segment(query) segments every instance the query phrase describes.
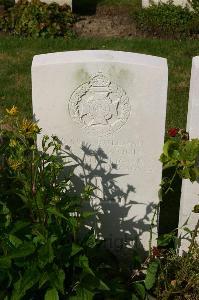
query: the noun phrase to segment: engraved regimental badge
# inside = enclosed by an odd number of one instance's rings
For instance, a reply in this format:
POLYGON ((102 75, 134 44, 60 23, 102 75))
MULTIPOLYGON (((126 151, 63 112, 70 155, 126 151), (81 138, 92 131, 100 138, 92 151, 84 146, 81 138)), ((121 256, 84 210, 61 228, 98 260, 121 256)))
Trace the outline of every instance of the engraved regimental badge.
POLYGON ((110 134, 115 131, 121 128, 125 124, 129 117, 130 113, 130 105, 128 97, 125 91, 120 87, 116 84, 112 82, 100 72, 90 78, 90 81, 84 83, 78 87, 73 93, 70 98, 69 103, 69 109, 70 115, 73 120, 77 122, 85 129, 90 133, 101 135, 105 135, 110 134))

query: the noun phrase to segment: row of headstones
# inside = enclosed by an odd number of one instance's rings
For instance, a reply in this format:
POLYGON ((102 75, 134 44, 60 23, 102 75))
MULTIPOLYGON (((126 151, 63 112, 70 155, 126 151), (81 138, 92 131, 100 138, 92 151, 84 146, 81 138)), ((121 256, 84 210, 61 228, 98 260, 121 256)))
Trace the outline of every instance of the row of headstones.
MULTIPOLYGON (((49 4, 55 2, 60 5, 62 5, 66 4, 70 6, 72 10, 72 0, 41 0, 41 1, 46 3, 49 4)), ((20 0, 15 0, 15 4, 16 3, 20 0)))
MULTIPOLYGON (((148 0, 142 0, 142 7, 149 7, 151 4, 152 3, 156 4, 161 3, 168 3, 171 1, 167 0, 152 0, 154 1, 148 0)), ((175 5, 178 5, 184 7, 187 5, 189 5, 189 1, 187 0, 173 0, 173 2, 171 2, 175 5)))
MULTIPOLYGON (((95 195, 89 204, 89 209, 98 211, 97 219, 91 224, 95 229, 96 235, 100 238, 106 238, 109 248, 119 248, 123 245, 147 248, 148 244, 151 219, 153 215, 155 204, 159 202, 158 191, 162 173, 162 166, 158 159, 162 151, 164 140, 168 79, 168 73, 167 60, 163 58, 127 52, 113 51, 73 51, 40 55, 34 57, 32 67, 32 91, 34 116, 43 130, 43 134, 56 135, 61 139, 63 147, 76 167, 74 179, 74 185, 80 188, 85 184, 92 184, 96 186, 95 195)), ((187 129, 191 138, 199 136, 198 118, 199 114, 199 57, 193 60, 187 129)), ((180 226, 188 218, 194 204, 198 202, 199 185, 183 181, 180 217, 180 226)), ((196 221, 192 215, 188 222, 190 227, 193 227, 196 221)), ((41 136, 37 142, 40 144, 41 136)), ((158 237, 154 234, 154 240, 158 237)), ((184 250, 187 245, 183 244, 184 250)))
MULTIPOLYGON (((72 10, 72 0, 42 0, 42 2, 49 3, 47 4, 54 2, 58 3, 60 5, 66 4, 70 6, 72 10)), ((172 2, 176 5, 180 5, 184 7, 184 6, 188 4, 188 1, 186 0, 175 0, 172 2)), ((151 1, 149 0, 142 0, 142 7, 146 7, 150 6, 151 1)), ((154 0, 153 3, 157 4, 161 1, 159 0, 154 0)), ((163 0, 160 2, 166 3, 170 1, 167 0, 163 0)), ((15 0, 15 2, 17 2, 20 0, 15 0)))

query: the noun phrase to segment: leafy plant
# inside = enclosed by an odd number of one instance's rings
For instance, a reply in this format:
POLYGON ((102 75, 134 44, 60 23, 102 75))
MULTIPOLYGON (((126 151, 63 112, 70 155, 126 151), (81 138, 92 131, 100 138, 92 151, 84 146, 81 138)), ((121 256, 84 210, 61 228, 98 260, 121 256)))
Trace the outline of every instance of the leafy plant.
MULTIPOLYGON (((95 213, 84 209, 83 202, 89 200, 94 188, 90 186, 85 186, 80 195, 76 193, 76 188, 72 183, 71 172, 67 168, 66 153, 61 150, 61 144, 56 136, 43 136, 40 149, 36 145, 36 137, 41 131, 37 124, 22 117, 15 105, 10 109, 6 109, 6 115, 2 119, 0 125, 0 252, 0 300, 41 299, 47 300, 56 299, 84 300, 91 299, 128 299, 145 299, 147 295, 143 280, 131 279, 131 269, 121 267, 116 257, 104 247, 103 241, 96 240, 93 230, 89 230, 85 226, 86 219, 95 213)), ((141 268, 141 262, 136 252, 133 256, 133 268, 141 268)), ((150 273, 146 280, 150 282, 150 273)))
POLYGON ((160 2, 157 4, 153 3, 148 7, 135 12, 134 16, 138 29, 150 35, 161 37, 174 38, 181 38, 194 35, 199 32, 199 27, 198 14, 197 10, 191 11, 187 6, 183 7, 181 6, 177 6, 171 1, 165 3, 160 2))
POLYGON ((13 6, 14 6, 15 2, 15 0, 0 0, 0 5, 2 5, 7 9, 13 6))
MULTIPOLYGON (((148 268, 148 272, 154 274, 150 280, 145 279, 148 288, 152 288, 158 300, 159 299, 165 300, 174 299, 198 299, 199 288, 199 246, 196 239, 199 232, 199 218, 194 230, 187 229, 191 235, 191 240, 188 252, 181 256, 178 253, 177 248, 172 250, 166 250, 171 241, 176 244, 177 237, 175 236, 175 232, 163 235, 158 240, 158 248, 153 249, 153 260, 151 264, 148 268), (154 262, 157 264, 153 266, 154 262)), ((174 175, 170 178, 163 178, 162 185, 162 189, 163 193, 168 193, 171 189, 172 184, 176 176, 189 180, 192 182, 196 181, 199 175, 199 168, 198 164, 199 152, 199 139, 189 139, 189 135, 185 130, 177 128, 171 128, 168 132, 168 136, 163 148, 163 152, 160 159, 163 164, 163 169, 171 169, 174 175)), ((194 213, 199 213, 197 204, 193 209, 194 213)))
POLYGON ((88 200, 92 192, 92 188, 87 185, 80 195, 74 194, 70 176, 66 176, 64 159, 59 140, 54 135, 51 140, 48 136, 43 136, 41 151, 36 148, 36 136, 40 131, 38 125, 19 116, 17 108, 13 106, 1 122, 1 135, 0 152, 1 156, 0 173, 0 284, 0 299, 41 299, 61 299, 67 296, 71 299, 76 299, 84 294, 81 299, 86 299, 100 290, 109 291, 108 287, 91 268, 88 255, 92 256, 94 249, 101 246, 95 239, 93 231, 87 231, 85 236, 79 238, 79 231, 83 226, 84 219, 92 213, 86 213, 82 208, 82 202, 88 200))
POLYGON ((73 34, 72 29, 72 25, 76 19, 72 13, 70 7, 66 5, 61 6, 56 3, 47 4, 42 2, 38 0, 31 0, 30 2, 27 0, 21 0, 16 3, 14 7, 9 9, 0 19, 0 30, 16 35, 24 36, 41 37, 59 37, 57 36, 69 37, 73 34))

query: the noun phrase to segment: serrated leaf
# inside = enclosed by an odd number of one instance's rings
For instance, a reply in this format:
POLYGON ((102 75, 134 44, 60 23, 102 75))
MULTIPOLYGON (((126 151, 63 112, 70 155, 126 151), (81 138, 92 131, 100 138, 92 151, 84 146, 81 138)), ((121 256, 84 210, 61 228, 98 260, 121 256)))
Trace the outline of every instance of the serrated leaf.
POLYGON ((146 289, 149 290, 154 286, 156 280, 156 276, 158 271, 159 266, 159 262, 157 261, 155 261, 150 263, 147 269, 147 272, 146 277, 144 282, 145 284, 146 289))
POLYGON ((57 290, 55 289, 51 289, 47 291, 45 295, 44 300, 59 300, 59 296, 57 290))
POLYGON ((49 273, 45 272, 41 275, 41 277, 39 281, 39 288, 41 288, 48 280, 49 279, 48 274, 49 273))

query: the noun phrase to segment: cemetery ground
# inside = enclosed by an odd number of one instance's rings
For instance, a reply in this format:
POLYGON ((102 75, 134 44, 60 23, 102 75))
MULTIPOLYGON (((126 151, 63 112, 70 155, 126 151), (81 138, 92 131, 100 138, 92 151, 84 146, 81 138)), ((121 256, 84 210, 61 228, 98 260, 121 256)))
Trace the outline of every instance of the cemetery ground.
MULTIPOLYGON (((168 100, 167 105, 166 130, 172 127, 186 128, 186 123, 190 76, 191 74, 191 63, 192 57, 198 55, 199 41, 195 40, 170 41, 164 40, 137 38, 91 39, 83 38, 67 40, 61 39, 26 39, 7 36, 0 36, 0 76, 1 80, 0 87, 0 109, 2 112, 6 108, 15 105, 21 109, 24 115, 31 118, 32 111, 31 88, 31 75, 30 71, 33 56, 37 54, 44 53, 65 51, 90 49, 117 50, 141 53, 146 54, 164 57, 168 59, 169 75, 168 100)), ((178 195, 175 199, 171 199, 169 194, 162 210, 162 216, 160 225, 162 232, 168 232, 176 227, 178 220, 179 199, 180 185, 178 186, 178 195), (169 224, 167 221, 167 216, 171 216, 169 224)))
MULTIPOLYGON (((138 37, 130 38, 73 38, 66 40, 61 38, 49 39, 37 39, 13 37, 2 34, 0 37, 0 114, 5 112, 6 108, 10 108, 15 104, 19 109, 21 114, 26 117, 32 119, 31 70, 32 59, 34 55, 57 52, 77 50, 115 50, 139 53, 163 57, 168 60, 169 74, 168 99, 167 104, 166 130, 172 127, 185 128, 186 126, 187 110, 189 93, 192 57, 199 55, 199 40, 161 40, 138 37)), ((169 192, 162 207, 160 229, 160 233, 169 232, 178 226, 179 194, 175 199, 169 192)), ((192 256, 185 260, 181 260, 172 256, 168 258, 168 265, 172 273, 175 266, 180 267, 185 275, 191 278, 193 268, 191 265, 192 256)), ((199 299, 196 290, 199 288, 195 285, 197 289, 191 290, 192 294, 187 294, 187 299, 182 295, 177 298, 170 298, 169 294, 162 298, 161 295, 156 299, 162 299, 195 300, 199 299)), ((139 282, 132 287, 136 297, 131 299, 146 299, 147 296, 143 290, 143 286, 139 282)), ((77 299, 93 299, 85 285, 79 298, 77 299)), ((168 283, 171 287, 170 291, 176 288, 176 279, 168 276, 168 283)), ((57 296, 56 292, 51 289, 46 292, 45 299, 50 299, 57 296)), ((152 254, 154 259, 158 260, 162 253, 155 247, 152 254)), ((174 184, 178 194, 180 193, 181 182, 177 179, 174 184)), ((152 264, 149 272, 157 272, 157 265, 152 264)), ((135 273, 131 276, 136 279, 142 279, 144 274, 140 273, 137 278, 135 273)), ((160 293, 162 283, 161 274, 159 278, 159 290, 156 295, 160 293)), ((126 290, 119 299, 125 300, 129 299, 126 295, 126 290)), ((103 3, 114 4, 116 0, 104 0, 103 3)), ((124 4, 128 4, 129 0, 122 0, 117 3, 124 4)), ((104 299, 117 299, 117 293, 111 298, 104 299)), ((197 263, 198 254, 196 252, 194 258, 197 263)), ((43 299, 43 295, 41 292, 38 299, 43 299)), ((116 275, 109 273, 110 279, 116 275)), ((128 281, 128 274, 125 274, 124 278, 128 281)), ((148 275, 148 284, 152 280, 148 275)), ((125 286, 129 287, 129 282, 125 282, 125 286)), ((102 284, 102 290, 107 288, 102 284)), ((135 258, 134 264, 139 263, 135 258)), ((74 249, 78 254, 79 249, 74 249)), ((194 280, 199 280, 196 276, 194 280)), ((2 295, 0 290, 0 300, 2 295)), ((120 275, 118 271, 118 276, 117 281, 120 275)), ((191 280, 188 284, 192 284, 191 280)))

